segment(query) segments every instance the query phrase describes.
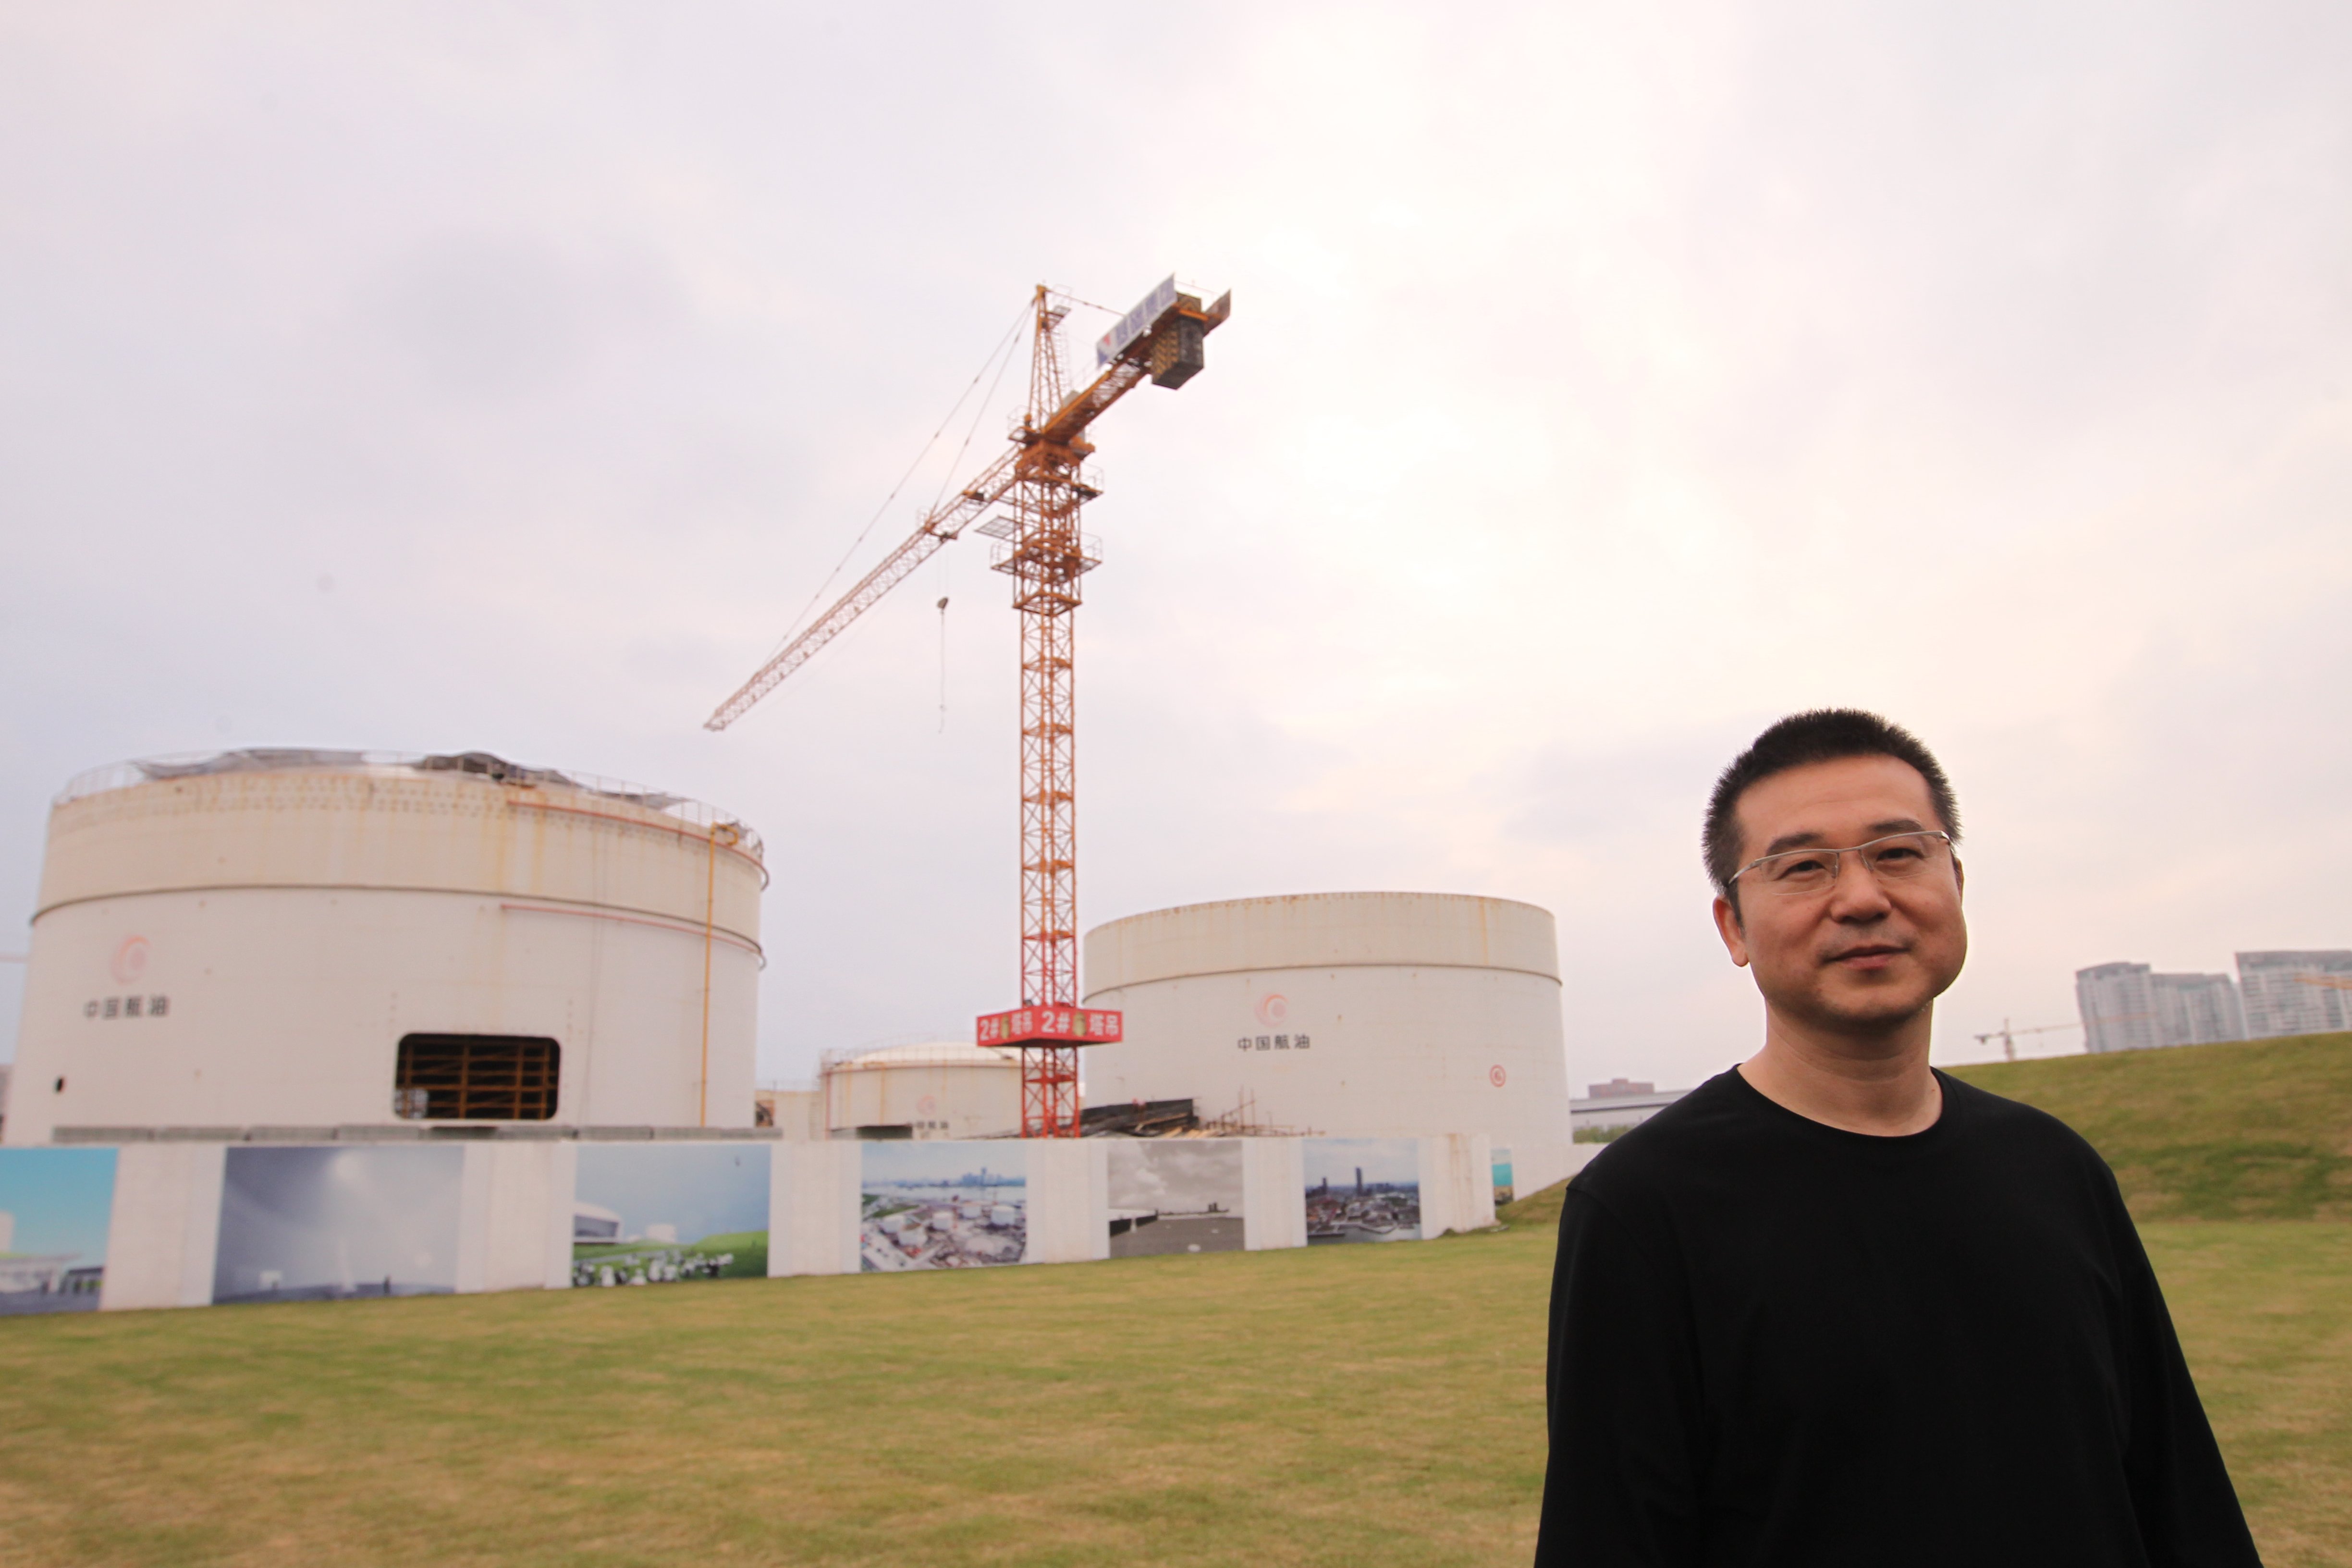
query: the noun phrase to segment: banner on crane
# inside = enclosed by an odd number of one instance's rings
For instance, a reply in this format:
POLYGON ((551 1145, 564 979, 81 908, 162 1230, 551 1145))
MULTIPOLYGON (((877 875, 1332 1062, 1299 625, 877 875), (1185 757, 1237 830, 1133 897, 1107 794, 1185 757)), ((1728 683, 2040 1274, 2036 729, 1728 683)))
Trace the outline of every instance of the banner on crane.
POLYGON ((1097 347, 1097 366, 1108 365, 1148 331, 1162 313, 1174 306, 1177 297, 1176 279, 1171 275, 1150 292, 1098 341, 1097 347))
POLYGON ((1123 1039, 1123 1013, 1119 1011, 1047 1005, 1038 1005, 979 1016, 976 1024, 976 1042, 982 1047, 1047 1043, 1073 1045, 1113 1043, 1123 1039))

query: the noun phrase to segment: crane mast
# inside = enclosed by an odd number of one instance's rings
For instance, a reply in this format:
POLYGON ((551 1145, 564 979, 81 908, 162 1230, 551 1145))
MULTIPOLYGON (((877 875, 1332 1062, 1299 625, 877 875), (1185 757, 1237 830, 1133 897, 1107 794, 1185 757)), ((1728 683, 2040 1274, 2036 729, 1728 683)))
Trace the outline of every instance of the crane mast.
POLYGON ((1040 284, 1034 292, 1031 374, 1025 412, 1012 433, 1012 448, 919 521, 917 531, 789 643, 705 721, 714 731, 728 727, 982 514, 996 510, 977 531, 996 540, 992 567, 1012 578, 1013 606, 1021 617, 1021 1008, 982 1017, 977 1029, 982 1041, 1017 1046, 1022 1055, 1024 1137, 1076 1137, 1080 1124, 1076 1041, 1118 1037, 1117 1015, 1079 1010, 1076 897, 1074 614, 1082 602, 1081 578, 1099 564, 1099 552, 1079 527, 1082 504, 1100 494, 1086 472, 1091 423, 1147 376, 1162 387, 1180 387, 1204 365, 1203 338, 1230 314, 1230 293, 1204 308, 1195 296, 1179 292, 1171 276, 1118 323, 1097 345, 1097 374, 1071 393, 1059 333, 1071 302, 1040 284))

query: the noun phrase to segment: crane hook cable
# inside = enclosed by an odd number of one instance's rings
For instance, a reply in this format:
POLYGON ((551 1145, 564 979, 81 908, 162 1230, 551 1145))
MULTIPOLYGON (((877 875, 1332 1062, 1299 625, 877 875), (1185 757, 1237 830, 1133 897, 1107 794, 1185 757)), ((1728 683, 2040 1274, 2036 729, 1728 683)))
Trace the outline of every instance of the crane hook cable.
POLYGON ((853 542, 844 555, 793 619, 770 652, 771 658, 796 636, 804 620, 836 580, 866 539, 936 445, 975 387, 1000 356, 1004 356, 1006 364, 1010 363, 1009 352, 1032 308, 1025 300, 1021 311, 961 395, 908 468, 853 542))

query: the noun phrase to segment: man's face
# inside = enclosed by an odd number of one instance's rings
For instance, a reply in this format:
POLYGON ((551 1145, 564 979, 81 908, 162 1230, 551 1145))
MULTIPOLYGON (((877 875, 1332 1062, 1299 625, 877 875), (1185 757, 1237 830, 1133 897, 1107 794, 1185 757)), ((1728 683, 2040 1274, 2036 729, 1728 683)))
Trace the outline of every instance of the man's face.
MULTIPOLYGON (((1856 857, 1847 856, 1830 888, 1811 895, 1780 896, 1743 879, 1737 914, 1725 898, 1715 900, 1716 923, 1735 963, 1749 966, 1769 1005, 1780 1014, 1832 1031, 1873 1033, 1916 1016, 1950 984, 1962 968, 1967 947, 1959 866, 1884 884, 1856 857)), ((1741 861, 1806 847, 1843 848, 1904 831, 1940 828, 1925 781, 1913 767, 1891 757, 1868 756, 1808 765, 1770 776, 1748 789, 1735 809, 1742 837, 1741 861)))

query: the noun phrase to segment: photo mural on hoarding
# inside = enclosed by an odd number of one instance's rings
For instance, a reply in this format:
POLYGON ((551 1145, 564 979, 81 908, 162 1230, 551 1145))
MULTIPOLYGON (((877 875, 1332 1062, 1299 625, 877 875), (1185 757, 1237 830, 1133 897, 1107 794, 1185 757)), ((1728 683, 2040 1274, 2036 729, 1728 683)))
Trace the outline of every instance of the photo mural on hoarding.
POLYGON ((1222 1140, 1115 1139, 1108 1142, 1108 1247, 1113 1258, 1238 1250, 1244 1247, 1243 1148, 1240 1142, 1222 1140))
POLYGON ((765 1279, 768 1271, 771 1147, 767 1144, 679 1142, 583 1145, 579 1149, 572 1222, 572 1285, 576 1288, 670 1283, 724 1279, 765 1279))
POLYGON ((861 1269, 869 1272, 982 1267, 1022 1262, 1026 1247, 1025 1156, 1020 1142, 1007 1140, 964 1142, 877 1141, 863 1144, 860 1224, 861 1269))
POLYGON ((0 1148, 0 1316, 96 1310, 103 1284, 116 1167, 116 1152, 110 1148, 0 1148))
POLYGON ((1323 1139, 1303 1140, 1307 1238, 1310 1245, 1418 1240, 1421 1237, 1418 1142, 1412 1139, 1323 1139))
POLYGON ((222 1303, 442 1294, 455 1292, 464 1150, 455 1147, 387 1145, 353 1147, 232 1147, 226 1152, 212 1300, 222 1303))

